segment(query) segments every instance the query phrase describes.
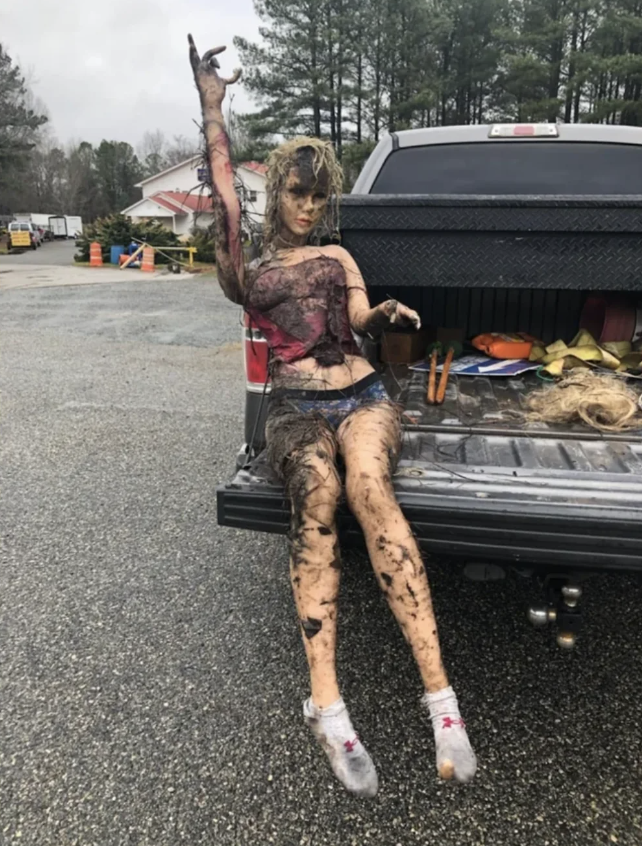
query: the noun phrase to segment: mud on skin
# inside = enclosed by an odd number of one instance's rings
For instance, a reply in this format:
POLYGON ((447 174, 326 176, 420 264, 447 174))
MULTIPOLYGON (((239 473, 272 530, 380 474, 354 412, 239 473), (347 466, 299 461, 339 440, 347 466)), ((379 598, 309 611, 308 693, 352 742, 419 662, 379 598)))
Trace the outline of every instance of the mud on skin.
MULTIPOLYGON (((297 451, 288 458, 286 474, 286 492, 291 502, 291 527, 289 535, 291 551, 291 563, 294 570, 301 566, 309 563, 306 554, 314 551, 315 543, 310 534, 319 536, 325 539, 335 534, 334 525, 325 525, 313 515, 309 514, 309 502, 316 492, 322 492, 327 482, 312 464, 309 455, 302 451, 297 451), (309 518, 314 518, 312 522, 309 518)), ((325 465, 334 485, 338 489, 340 485, 335 467, 327 460, 325 465)), ((338 542, 335 541, 332 552, 332 561, 328 563, 330 567, 340 566, 340 559, 338 553, 338 542)), ((328 494, 328 500, 333 498, 332 494, 328 494)))
POLYGON ((308 617, 305 619, 301 620, 301 625, 305 635, 309 639, 311 639, 321 631, 322 627, 322 621, 316 618, 308 617))

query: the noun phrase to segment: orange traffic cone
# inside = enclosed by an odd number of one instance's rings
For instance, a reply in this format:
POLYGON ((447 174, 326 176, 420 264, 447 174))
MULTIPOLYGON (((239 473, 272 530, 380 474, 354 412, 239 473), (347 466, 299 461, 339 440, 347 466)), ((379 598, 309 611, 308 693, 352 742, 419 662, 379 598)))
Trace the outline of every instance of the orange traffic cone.
POLYGON ((90 246, 90 267, 98 267, 103 266, 102 251, 100 243, 96 242, 92 242, 90 246))
POLYGON ((155 256, 153 247, 144 247, 142 255, 142 259, 141 270, 147 272, 155 272, 155 256))

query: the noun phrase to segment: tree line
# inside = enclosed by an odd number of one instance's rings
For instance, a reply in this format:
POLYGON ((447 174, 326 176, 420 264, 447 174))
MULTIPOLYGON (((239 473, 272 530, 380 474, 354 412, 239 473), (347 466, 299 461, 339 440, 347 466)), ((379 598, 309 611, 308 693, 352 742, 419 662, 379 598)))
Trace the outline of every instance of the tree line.
POLYGON ((260 43, 235 38, 245 73, 245 83, 262 108, 244 119, 246 130, 257 139, 275 133, 307 133, 330 138, 341 155, 348 145, 375 142, 384 131, 423 127, 507 121, 581 121, 642 125, 642 0, 255 0, 255 8, 262 22, 260 43))

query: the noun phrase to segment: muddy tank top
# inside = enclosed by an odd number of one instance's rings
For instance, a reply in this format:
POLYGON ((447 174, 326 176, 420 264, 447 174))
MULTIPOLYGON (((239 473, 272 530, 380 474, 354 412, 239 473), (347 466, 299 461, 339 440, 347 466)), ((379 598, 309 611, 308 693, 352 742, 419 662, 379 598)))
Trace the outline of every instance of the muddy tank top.
POLYGON ((319 256, 288 267, 269 267, 262 271, 259 266, 256 276, 247 289, 245 307, 253 325, 262 331, 273 354, 274 360, 289 363, 311 356, 323 367, 344 363, 346 354, 358 355, 359 351, 350 328, 347 305, 346 275, 342 264, 336 259, 324 256, 319 256))

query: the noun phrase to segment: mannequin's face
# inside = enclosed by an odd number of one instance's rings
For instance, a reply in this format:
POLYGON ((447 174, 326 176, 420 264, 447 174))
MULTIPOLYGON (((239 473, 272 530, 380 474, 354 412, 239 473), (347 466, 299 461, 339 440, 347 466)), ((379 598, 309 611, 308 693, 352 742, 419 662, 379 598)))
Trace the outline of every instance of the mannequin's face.
POLYGON ((313 175, 312 168, 300 165, 290 169, 280 200, 280 216, 283 229, 283 236, 287 239, 293 235, 296 240, 304 240, 320 221, 324 214, 328 200, 327 180, 320 173, 318 178, 313 175))

